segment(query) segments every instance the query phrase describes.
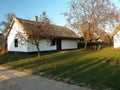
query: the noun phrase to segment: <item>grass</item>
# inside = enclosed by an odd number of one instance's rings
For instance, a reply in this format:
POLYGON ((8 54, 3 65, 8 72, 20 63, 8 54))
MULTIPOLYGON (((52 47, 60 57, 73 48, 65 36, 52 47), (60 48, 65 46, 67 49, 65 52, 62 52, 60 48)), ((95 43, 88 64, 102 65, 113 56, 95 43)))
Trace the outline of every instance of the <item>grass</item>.
POLYGON ((30 70, 31 72, 39 74, 40 72, 44 72, 44 75, 50 75, 54 78, 55 77, 57 77, 74 81, 75 82, 80 85, 84 83, 85 85, 89 85, 94 87, 98 87, 100 90, 104 88, 112 88, 112 90, 120 90, 120 51, 118 50, 113 49, 112 47, 108 47, 100 50, 96 50, 92 51, 93 50, 84 50, 82 49, 70 51, 59 52, 43 55, 41 57, 41 59, 40 59, 35 56, 29 56, 11 55, 7 54, 3 55, 0 55, 0 64, 6 66, 23 70, 30 70))

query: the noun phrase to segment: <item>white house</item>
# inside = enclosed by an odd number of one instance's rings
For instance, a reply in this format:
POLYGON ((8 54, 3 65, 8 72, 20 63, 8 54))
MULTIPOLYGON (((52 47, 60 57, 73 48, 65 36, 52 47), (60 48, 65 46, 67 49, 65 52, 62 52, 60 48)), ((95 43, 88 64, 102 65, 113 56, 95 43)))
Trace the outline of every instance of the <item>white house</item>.
POLYGON ((120 23, 119 26, 118 24, 114 30, 111 35, 112 35, 113 39, 113 42, 114 48, 120 48, 120 23))
MULTIPOLYGON (((40 47, 39 45, 40 51, 51 51, 71 49, 77 49, 77 39, 80 37, 78 36, 71 30, 65 27, 49 24, 49 27, 46 31, 45 35, 49 35, 49 34, 54 37, 53 39, 49 38, 50 39, 42 39, 40 42, 40 47), (53 28, 49 30, 47 30, 50 28, 53 28)), ((19 31, 21 33, 23 33, 27 31, 32 30, 33 26, 34 28, 34 22, 36 21, 32 21, 18 18, 14 18, 10 24, 8 31, 6 35, 7 41, 7 49, 9 53, 15 53, 13 52, 18 53, 16 52, 21 53, 28 53, 37 52, 37 50, 35 46, 31 43, 26 41, 22 41, 20 40, 20 36, 18 35, 19 31)), ((45 29, 47 27, 44 26, 45 29)), ((41 24, 40 22, 37 23, 41 24)))

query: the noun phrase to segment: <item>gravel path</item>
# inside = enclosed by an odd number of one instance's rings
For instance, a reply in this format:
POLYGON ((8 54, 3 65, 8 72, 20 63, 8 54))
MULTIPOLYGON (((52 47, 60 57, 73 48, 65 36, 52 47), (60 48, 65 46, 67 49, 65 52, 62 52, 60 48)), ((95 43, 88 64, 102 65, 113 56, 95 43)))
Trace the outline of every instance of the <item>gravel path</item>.
POLYGON ((64 83, 60 81, 57 81, 50 79, 39 76, 24 72, 16 70, 10 69, 9 69, 5 67, 0 66, 0 90, 92 90, 87 88, 82 87, 74 86, 76 85, 71 85, 64 83))

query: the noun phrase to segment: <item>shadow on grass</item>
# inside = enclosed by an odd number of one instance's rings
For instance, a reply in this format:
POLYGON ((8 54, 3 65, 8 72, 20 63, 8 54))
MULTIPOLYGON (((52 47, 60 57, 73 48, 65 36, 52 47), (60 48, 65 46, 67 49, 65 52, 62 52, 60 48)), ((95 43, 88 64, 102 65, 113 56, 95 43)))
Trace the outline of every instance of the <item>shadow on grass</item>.
MULTIPOLYGON (((48 72, 55 69, 56 68, 60 66, 66 66, 73 63, 73 62, 77 63, 77 61, 79 62, 79 60, 77 60, 78 56, 79 54, 79 57, 83 57, 84 54, 84 58, 88 53, 89 55, 89 52, 82 52, 82 53, 78 50, 79 51, 74 50, 76 51, 72 51, 66 52, 67 51, 63 52, 64 51, 56 53, 52 53, 48 55, 44 55, 40 57, 42 58, 38 58, 36 57, 21 59, 23 60, 19 62, 15 61, 12 66, 14 68, 29 69, 33 71, 31 72, 38 73, 42 71, 44 71, 44 73, 47 69, 47 73, 48 72)), ((89 61, 85 61, 86 63, 89 61)))
MULTIPOLYGON (((76 51, 72 51, 66 52, 68 51, 62 52, 58 52, 50 54, 42 55, 40 59, 34 56, 30 57, 24 57, 20 59, 21 58, 14 57, 17 59, 13 59, 12 58, 11 63, 7 63, 7 65, 11 65, 14 68, 26 69, 31 71, 34 73, 39 74, 40 72, 44 72, 45 75, 50 75, 54 78, 55 77, 64 78, 62 79, 66 78, 75 81, 73 82, 81 83, 81 82, 92 86, 96 86, 102 89, 102 88, 109 87, 113 88, 113 90, 120 90, 120 65, 118 62, 118 57, 117 59, 111 55, 106 56, 105 52, 99 51, 92 51, 78 50, 74 50, 76 51), (99 55, 99 52, 103 52, 101 53, 99 55)), ((2 64, 6 64, 5 62, 2 64)), ((108 50, 107 52, 109 52, 108 50)))
POLYGON ((7 54, 4 54, 0 55, 0 65, 5 64, 9 62, 12 62, 21 60, 25 58, 30 57, 31 56, 18 55, 7 54))
POLYGON ((103 88, 108 88, 110 87, 114 89, 115 90, 120 90, 120 71, 116 72, 114 71, 120 67, 112 65, 111 66, 110 62, 104 62, 107 60, 111 60, 111 58, 105 58, 98 60, 98 59, 87 60, 88 61, 87 63, 83 62, 77 63, 70 65, 57 68, 52 71, 48 72, 48 74, 52 74, 54 76, 63 78, 67 78, 73 80, 78 83, 81 83, 82 82, 89 85, 96 86, 102 89, 103 88))
POLYGON ((119 90, 120 88, 120 75, 119 66, 113 65, 111 63, 112 58, 92 58, 84 60, 77 60, 75 61, 74 57, 72 58, 68 58, 66 55, 66 57, 61 59, 57 58, 57 60, 47 60, 43 61, 38 59, 35 60, 35 63, 34 61, 20 64, 15 66, 14 68, 19 68, 31 70, 33 73, 38 74, 41 72, 44 72, 46 76, 47 75, 51 75, 54 79, 54 77, 65 78, 72 80, 78 83, 78 84, 81 83, 81 82, 86 84, 87 85, 96 86, 102 89, 110 87, 116 90, 119 90))

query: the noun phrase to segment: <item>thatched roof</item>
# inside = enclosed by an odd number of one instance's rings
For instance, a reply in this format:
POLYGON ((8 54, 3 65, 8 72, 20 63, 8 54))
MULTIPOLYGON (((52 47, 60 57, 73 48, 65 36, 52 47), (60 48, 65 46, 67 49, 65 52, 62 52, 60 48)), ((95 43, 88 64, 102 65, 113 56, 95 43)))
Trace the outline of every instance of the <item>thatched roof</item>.
POLYGON ((51 37, 56 38, 62 38, 73 39, 77 39, 80 37, 77 35, 71 30, 65 27, 55 25, 46 23, 37 22, 23 19, 18 18, 14 18, 11 23, 10 28, 8 30, 7 36, 8 35, 14 22, 15 22, 25 31, 30 32, 28 31, 36 29, 37 26, 37 29, 41 30, 40 31, 40 32, 44 32, 42 35, 51 37))
POLYGON ((111 34, 112 37, 117 34, 120 30, 120 24, 118 25, 117 25, 111 34))

